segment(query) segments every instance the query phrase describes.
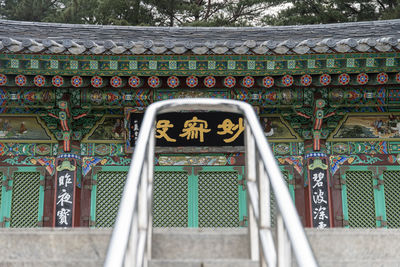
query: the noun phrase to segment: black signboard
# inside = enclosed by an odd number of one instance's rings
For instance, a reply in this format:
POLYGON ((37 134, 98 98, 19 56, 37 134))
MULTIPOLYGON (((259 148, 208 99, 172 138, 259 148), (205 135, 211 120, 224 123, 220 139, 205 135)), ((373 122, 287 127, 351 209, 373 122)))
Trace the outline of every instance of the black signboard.
POLYGON ((314 159, 314 160, 309 166, 309 182, 310 188, 311 210, 313 227, 320 228, 329 228, 330 226, 329 196, 328 185, 328 174, 325 163, 323 163, 321 159, 314 159))
POLYGON ((75 160, 71 159, 64 159, 63 161, 59 160, 58 163, 56 178, 55 205, 55 221, 54 223, 55 227, 73 227, 74 198, 75 178, 75 160))
MULTIPOLYGON (((193 146, 244 146, 244 119, 239 115, 234 113, 220 112, 203 112, 189 113, 177 112, 175 113, 167 113, 158 115, 156 123, 156 145, 164 147, 193 146)), ((134 147, 138 134, 141 122, 143 119, 143 113, 130 113, 128 122, 129 132, 127 146, 134 147)))

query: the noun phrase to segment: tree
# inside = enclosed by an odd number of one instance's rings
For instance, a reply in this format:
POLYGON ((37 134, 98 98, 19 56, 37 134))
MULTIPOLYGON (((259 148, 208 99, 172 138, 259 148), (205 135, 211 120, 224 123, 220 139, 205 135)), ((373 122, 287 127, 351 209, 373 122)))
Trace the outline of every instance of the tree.
POLYGON ((58 8, 60 8, 60 2, 56 0, 0 0, 0 18, 15 20, 32 21, 46 21, 52 17, 56 14, 58 8))
POLYGON ((144 4, 144 2, 140 0, 96 0, 99 2, 96 11, 97 20, 97 24, 101 24, 124 25, 153 25, 155 24, 153 15, 151 11, 151 8, 144 4))
POLYGON ((361 21, 375 20, 391 18, 398 18, 400 13, 399 0, 381 0, 383 1, 360 0, 356 1, 352 0, 301 0, 287 1, 283 0, 281 1, 276 1, 276 4, 286 4, 288 7, 273 15, 268 15, 264 17, 263 22, 270 25, 290 25, 335 23, 361 21), (397 13, 392 11, 397 10, 397 13))
POLYGON ((68 23, 127 25, 170 26, 252 26, 275 25, 293 25, 348 22, 400 18, 400 0, 0 0, 0 18, 5 19, 33 21, 44 21, 68 23), (278 12, 268 12, 270 8, 275 8, 278 12))
POLYGON ((62 4, 58 10, 56 16, 47 18, 48 21, 65 23, 82 24, 93 24, 97 23, 97 19, 96 12, 98 4, 98 0, 64 0, 62 4))
POLYGON ((145 2, 156 9, 155 17, 161 22, 160 25, 169 26, 245 26, 252 25, 254 20, 260 17, 260 14, 271 5, 271 1, 263 0, 229 0, 227 1, 215 0, 149 0, 145 2))

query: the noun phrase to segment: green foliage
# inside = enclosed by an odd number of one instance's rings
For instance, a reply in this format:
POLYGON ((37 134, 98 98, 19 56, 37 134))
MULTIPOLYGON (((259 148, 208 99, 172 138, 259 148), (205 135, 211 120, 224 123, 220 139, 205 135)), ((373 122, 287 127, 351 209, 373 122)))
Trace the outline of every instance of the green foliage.
POLYGON ((399 18, 400 12, 400 0, 384 0, 380 1, 362 0, 354 1, 356 0, 297 0, 291 1, 281 0, 279 1, 275 1, 276 4, 286 5, 287 7, 276 14, 268 15, 263 18, 263 23, 270 25, 291 25, 336 23, 347 22, 364 21, 399 18))
POLYGON ((57 9, 62 8, 58 5, 62 4, 58 1, 54 0, 0 0, 0 18, 13 20, 36 21, 45 21, 47 20, 56 14, 57 9))
POLYGON ((292 25, 330 23, 361 21, 400 18, 400 0, 267 0, 124 0, 0 0, 0 18, 4 19, 33 21, 90 24, 133 25, 164 26, 253 26, 273 25, 292 25), (269 12, 271 7, 277 12, 269 12))

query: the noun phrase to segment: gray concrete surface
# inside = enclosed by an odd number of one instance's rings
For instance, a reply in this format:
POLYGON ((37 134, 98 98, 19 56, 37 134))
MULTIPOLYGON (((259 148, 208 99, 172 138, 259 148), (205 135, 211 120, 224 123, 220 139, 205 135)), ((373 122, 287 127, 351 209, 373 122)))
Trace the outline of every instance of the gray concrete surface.
MULTIPOLYGON (((105 256, 110 235, 112 229, 59 229, 43 228, 41 229, 0 229, 0 267, 46 267, 55 266, 60 267, 101 266, 105 256)), ((154 229, 153 258, 150 264, 151 267, 239 267, 251 267, 258 265, 248 260, 249 256, 249 248, 246 229, 154 229)), ((400 229, 338 229, 329 229, 327 230, 305 229, 321 267, 332 267, 336 266, 353 267, 365 266, 378 267, 400 267, 400 229)))

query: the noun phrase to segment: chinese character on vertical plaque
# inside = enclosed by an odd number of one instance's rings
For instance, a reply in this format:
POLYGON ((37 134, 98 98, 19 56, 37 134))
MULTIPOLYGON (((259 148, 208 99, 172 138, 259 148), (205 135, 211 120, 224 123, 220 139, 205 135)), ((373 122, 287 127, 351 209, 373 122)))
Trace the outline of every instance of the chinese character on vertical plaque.
POLYGON ((58 159, 57 163, 55 198, 55 210, 54 221, 53 225, 56 227, 74 227, 74 216, 73 216, 75 204, 74 197, 75 197, 76 159, 58 159))
POLYGON ((309 190, 311 206, 311 210, 312 226, 316 228, 327 228, 331 227, 330 219, 329 183, 328 169, 327 167, 326 160, 318 158, 313 159, 309 159, 309 190))

